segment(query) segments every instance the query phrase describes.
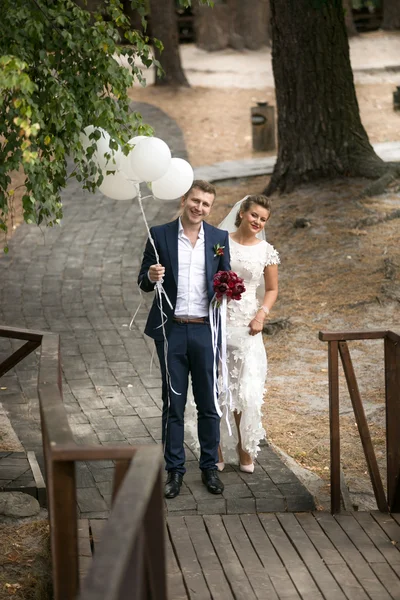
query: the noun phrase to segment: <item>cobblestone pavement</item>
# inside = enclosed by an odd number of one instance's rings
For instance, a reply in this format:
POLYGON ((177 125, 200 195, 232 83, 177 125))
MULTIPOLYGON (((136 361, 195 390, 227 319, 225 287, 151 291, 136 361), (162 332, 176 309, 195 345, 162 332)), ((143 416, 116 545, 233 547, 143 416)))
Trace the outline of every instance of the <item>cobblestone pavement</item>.
MULTIPOLYGON (((11 239, 9 254, 0 258, 0 321, 4 325, 50 331, 60 334, 62 356, 64 401, 73 433, 78 443, 97 444, 138 444, 161 443, 161 382, 159 369, 155 365, 150 372, 152 342, 144 337, 143 330, 151 298, 146 296, 131 331, 129 327, 130 318, 140 301, 136 280, 146 238, 146 232, 136 201, 120 202, 84 192, 76 181, 72 181, 64 194, 64 218, 61 227, 41 231, 38 227, 22 225, 11 239)), ((187 447, 187 472, 180 497, 166 502, 166 511, 177 514, 248 513, 259 511, 309 510, 314 508, 312 496, 266 444, 262 450, 254 475, 249 476, 228 465, 222 477, 226 487, 223 497, 212 497, 202 484, 195 454, 187 447)), ((34 450, 40 461, 42 453, 37 390, 37 353, 28 357, 1 380, 0 399, 25 450, 34 450)), ((110 506, 113 466, 109 461, 78 464, 77 470, 79 510, 84 518, 106 518, 110 506)), ((175 123, 159 110, 147 105, 134 106, 170 146, 174 156, 186 157, 183 137, 175 123)), ((176 214, 176 202, 164 202, 147 199, 145 203, 146 216, 151 224, 166 222, 176 214)), ((7 340, 0 340, 0 358, 18 345, 7 340)))

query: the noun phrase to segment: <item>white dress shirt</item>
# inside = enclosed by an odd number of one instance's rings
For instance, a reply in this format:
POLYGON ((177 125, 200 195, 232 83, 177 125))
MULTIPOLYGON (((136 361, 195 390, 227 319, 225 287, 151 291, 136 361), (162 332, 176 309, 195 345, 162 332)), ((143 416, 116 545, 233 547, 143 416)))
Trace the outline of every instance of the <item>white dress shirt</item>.
POLYGON ((179 220, 178 243, 178 274, 177 297, 175 312, 175 317, 190 317, 195 318, 208 316, 209 303, 206 280, 205 255, 205 238, 203 224, 202 222, 196 243, 194 247, 184 232, 180 218, 179 220))

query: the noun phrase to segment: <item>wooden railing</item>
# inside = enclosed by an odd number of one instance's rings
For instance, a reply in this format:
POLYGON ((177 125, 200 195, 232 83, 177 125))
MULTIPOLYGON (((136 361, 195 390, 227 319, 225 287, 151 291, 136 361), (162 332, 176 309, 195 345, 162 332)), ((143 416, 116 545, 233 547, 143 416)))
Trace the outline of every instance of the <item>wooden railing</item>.
POLYGON ((341 360, 360 437, 378 509, 383 512, 400 512, 400 336, 392 331, 319 332, 319 339, 328 343, 329 400, 330 430, 331 484, 331 513, 339 513, 341 506, 341 465, 339 411, 339 354, 341 360), (375 340, 381 338, 384 342, 385 393, 386 415, 387 484, 387 491, 385 492, 359 390, 347 341, 354 340, 375 340))
POLYGON ((165 527, 163 513, 160 509, 161 487, 157 457, 154 452, 155 448, 142 448, 135 456, 119 491, 109 519, 103 531, 103 542, 95 554, 95 559, 88 575, 84 582, 80 600, 114 600, 136 598, 166 599, 164 560, 164 547, 161 541, 165 527))
POLYGON ((116 461, 113 495, 114 502, 109 521, 104 532, 107 542, 94 557, 91 569, 80 598, 86 600, 97 598, 116 600, 130 598, 133 589, 138 600, 151 597, 156 600, 167 599, 165 561, 163 509, 161 474, 162 455, 159 447, 97 446, 76 445, 62 400, 62 384, 59 335, 0 326, 0 337, 26 340, 25 344, 0 364, 0 378, 31 352, 40 346, 41 352, 39 366, 38 387, 50 526, 54 596, 55 600, 76 600, 79 590, 78 523, 75 470, 75 462, 82 461, 111 460, 116 461))

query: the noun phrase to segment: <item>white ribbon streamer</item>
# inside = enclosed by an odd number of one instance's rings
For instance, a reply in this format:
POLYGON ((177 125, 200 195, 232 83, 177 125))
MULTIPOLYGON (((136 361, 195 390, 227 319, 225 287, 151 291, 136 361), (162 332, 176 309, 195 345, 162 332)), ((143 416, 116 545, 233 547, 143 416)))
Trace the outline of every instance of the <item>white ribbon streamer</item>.
POLYGON ((218 416, 221 418, 223 414, 219 404, 218 397, 224 396, 223 404, 225 407, 225 416, 229 437, 232 433, 229 417, 229 411, 232 407, 232 397, 229 385, 229 375, 227 361, 227 343, 226 332, 227 310, 227 299, 224 294, 220 306, 217 303, 215 294, 209 306, 209 316, 212 340, 212 346, 214 359, 213 370, 213 378, 214 376, 213 387, 214 403, 218 416), (221 368, 221 386, 218 385, 218 361, 221 368), (219 350, 218 340, 220 328, 221 330, 221 345, 219 350))

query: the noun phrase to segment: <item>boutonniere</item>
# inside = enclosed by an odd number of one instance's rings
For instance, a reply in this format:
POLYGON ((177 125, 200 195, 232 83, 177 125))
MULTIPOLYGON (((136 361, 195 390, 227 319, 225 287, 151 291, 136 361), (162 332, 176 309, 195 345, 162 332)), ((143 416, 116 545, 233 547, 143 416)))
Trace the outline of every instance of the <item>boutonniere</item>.
POLYGON ((214 252, 214 257, 221 256, 225 255, 224 254, 224 252, 225 246, 222 246, 218 243, 213 246, 214 252))

